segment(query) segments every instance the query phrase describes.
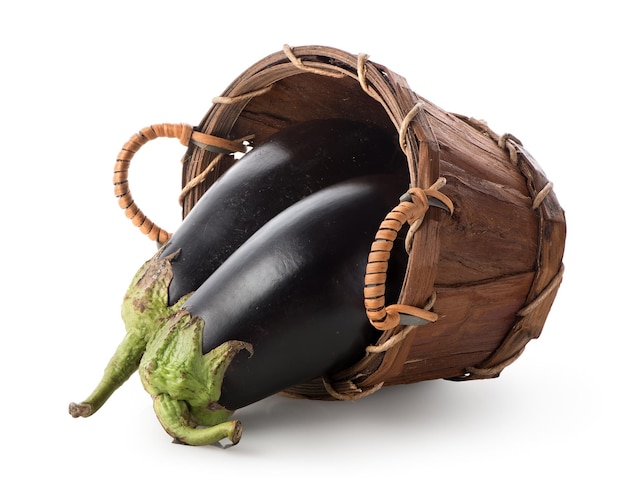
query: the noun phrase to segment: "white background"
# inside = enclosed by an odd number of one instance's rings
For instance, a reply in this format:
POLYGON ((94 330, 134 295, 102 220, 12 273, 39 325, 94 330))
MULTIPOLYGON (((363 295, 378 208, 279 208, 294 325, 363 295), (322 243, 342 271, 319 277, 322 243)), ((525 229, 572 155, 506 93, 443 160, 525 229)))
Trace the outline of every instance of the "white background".
MULTIPOLYGON (((1 484, 173 484, 258 481, 274 484, 313 482, 456 484, 624 484, 623 460, 625 427, 622 366, 625 342, 623 226, 625 96, 623 16, 616 1, 522 2, 369 2, 132 1, 84 2, 56 1, 3 2, 0 8, 0 99, 3 311, 0 347, 2 443, 1 484), (565 278, 541 338, 530 343, 522 357, 495 380, 464 383, 437 381, 387 389, 357 403, 319 403, 273 397, 237 412, 245 427, 241 444, 229 449, 173 445, 158 423, 136 375, 92 419, 71 419, 66 406, 87 396, 124 332, 118 309, 131 276, 156 248, 125 219, 112 194, 112 168, 120 147, 136 131, 155 122, 198 123, 212 102, 240 72, 284 45, 320 44, 360 53, 404 76, 414 91, 447 110, 486 120, 497 133, 509 132, 519 137, 553 182, 568 222, 565 278)), ((132 168, 133 193, 143 210, 168 229, 174 230, 180 216, 177 203, 183 147, 174 140, 157 141, 144 149, 132 168)))

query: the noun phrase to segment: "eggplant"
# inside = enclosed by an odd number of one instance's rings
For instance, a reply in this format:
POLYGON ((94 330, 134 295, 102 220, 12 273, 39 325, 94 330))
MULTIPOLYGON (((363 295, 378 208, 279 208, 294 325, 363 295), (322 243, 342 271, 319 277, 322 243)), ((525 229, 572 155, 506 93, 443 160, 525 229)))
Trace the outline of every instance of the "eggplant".
POLYGON ((344 119, 325 119, 298 123, 280 131, 245 155, 222 175, 205 193, 166 244, 162 258, 178 253, 172 264, 173 277, 169 287, 168 304, 172 305, 185 295, 196 290, 217 267, 259 228, 285 208, 318 190, 344 180, 369 174, 406 173, 406 158, 394 138, 377 126, 344 119))
MULTIPOLYGON (((153 397, 155 412, 164 429, 179 442, 196 445, 211 443, 227 437, 236 444, 241 434, 241 423, 228 419, 234 411, 292 386, 310 381, 352 364, 363 356, 366 346, 375 342, 380 332, 368 322, 363 303, 364 277, 371 245, 380 223, 408 186, 405 177, 376 176, 347 181, 319 191, 284 210, 261 228, 230 256, 180 307, 149 343, 139 366, 139 372, 144 388, 153 397)), ((407 261, 406 251, 392 251, 388 272, 387 288, 391 299, 399 293, 407 261)))
POLYGON ((124 298, 121 314, 126 328, 126 335, 108 364, 101 381, 85 401, 70 404, 69 411, 73 417, 88 417, 97 411, 117 388, 135 372, 149 339, 195 290, 246 240, 273 217, 296 202, 332 184, 358 176, 373 174, 406 173, 406 159, 395 140, 380 128, 370 124, 342 119, 304 121, 282 130, 246 154, 217 180, 205 193, 165 245, 134 276, 124 298))

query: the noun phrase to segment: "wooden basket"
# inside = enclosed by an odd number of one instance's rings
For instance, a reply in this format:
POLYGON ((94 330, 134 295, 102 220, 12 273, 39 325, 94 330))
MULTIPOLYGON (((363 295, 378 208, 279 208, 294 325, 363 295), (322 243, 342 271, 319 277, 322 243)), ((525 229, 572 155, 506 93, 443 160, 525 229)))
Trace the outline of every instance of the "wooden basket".
MULTIPOLYGON (((243 72, 214 102, 197 128, 184 125, 159 125, 146 128, 130 140, 121 151, 116 168, 116 193, 129 218, 154 240, 165 242, 170 235, 143 215, 133 201, 127 186, 127 172, 132 156, 145 141, 161 136, 176 137, 189 147, 184 157, 181 201, 184 218, 209 186, 237 160, 234 153, 260 142, 282 128, 301 121, 318 118, 349 118, 373 123, 385 128, 405 152, 414 197, 395 209, 401 212, 394 225, 408 224, 413 229, 405 280, 398 302, 382 306, 381 339, 366 349, 363 358, 348 370, 284 391, 292 395, 323 399, 353 399, 366 396, 383 386, 441 378, 459 380, 497 377, 503 369, 519 357, 528 342, 540 334, 564 274, 562 262, 566 230, 564 213, 545 174, 513 135, 496 135, 484 122, 448 112, 412 92, 404 78, 361 55, 354 55, 332 48, 319 46, 287 47, 267 57, 243 72), (431 187, 440 190, 454 204, 451 216, 418 204, 431 187), (407 308, 435 315, 434 322, 420 326, 406 325, 402 316, 407 308), (418 217, 407 214, 417 209, 418 217)), ((365 285, 365 303, 369 315, 374 312, 370 305, 372 282, 365 285)), ((377 298, 384 301, 384 276, 377 298)))

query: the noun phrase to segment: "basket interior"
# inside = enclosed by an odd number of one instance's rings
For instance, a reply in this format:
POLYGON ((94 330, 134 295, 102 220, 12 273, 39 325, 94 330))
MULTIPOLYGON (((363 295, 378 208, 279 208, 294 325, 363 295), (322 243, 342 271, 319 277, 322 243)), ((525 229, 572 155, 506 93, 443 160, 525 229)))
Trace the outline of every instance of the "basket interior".
POLYGON ((277 131, 292 124, 313 119, 321 119, 342 118, 363 121, 376 125, 388 131, 390 136, 397 139, 397 130, 382 105, 364 92, 358 82, 351 77, 335 78, 309 73, 298 73, 275 82, 271 90, 250 100, 238 118, 229 136, 235 139, 254 134, 253 143, 260 143, 277 131))

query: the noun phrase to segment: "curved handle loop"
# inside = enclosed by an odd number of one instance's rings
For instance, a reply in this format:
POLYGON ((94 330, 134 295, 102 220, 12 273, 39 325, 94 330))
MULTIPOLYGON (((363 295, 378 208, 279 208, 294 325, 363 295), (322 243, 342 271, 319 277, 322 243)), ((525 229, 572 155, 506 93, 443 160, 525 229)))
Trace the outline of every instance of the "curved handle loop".
POLYGON ((192 142, 205 150, 222 153, 245 152, 245 146, 241 142, 224 139, 197 131, 191 126, 187 124, 166 124, 152 125, 144 128, 130 138, 124 145, 117 157, 114 172, 113 182, 115 195, 118 199, 119 206, 124 210, 125 214, 131 221, 137 227, 152 240, 160 244, 165 243, 172 235, 157 225, 141 211, 134 201, 129 187, 128 174, 131 160, 140 148, 148 142, 160 137, 177 138, 186 147, 192 142))
POLYGON ((436 321, 438 314, 414 306, 399 304, 385 305, 385 295, 388 263, 393 245, 402 226, 406 223, 410 224, 413 233, 421 223, 428 209, 432 205, 453 212, 453 202, 438 190, 446 182, 444 178, 439 178, 429 189, 412 188, 401 198, 401 202, 389 213, 380 225, 371 247, 366 270, 364 292, 366 313, 371 324, 379 330, 385 330, 392 329, 402 322, 411 325, 418 325, 436 321))

